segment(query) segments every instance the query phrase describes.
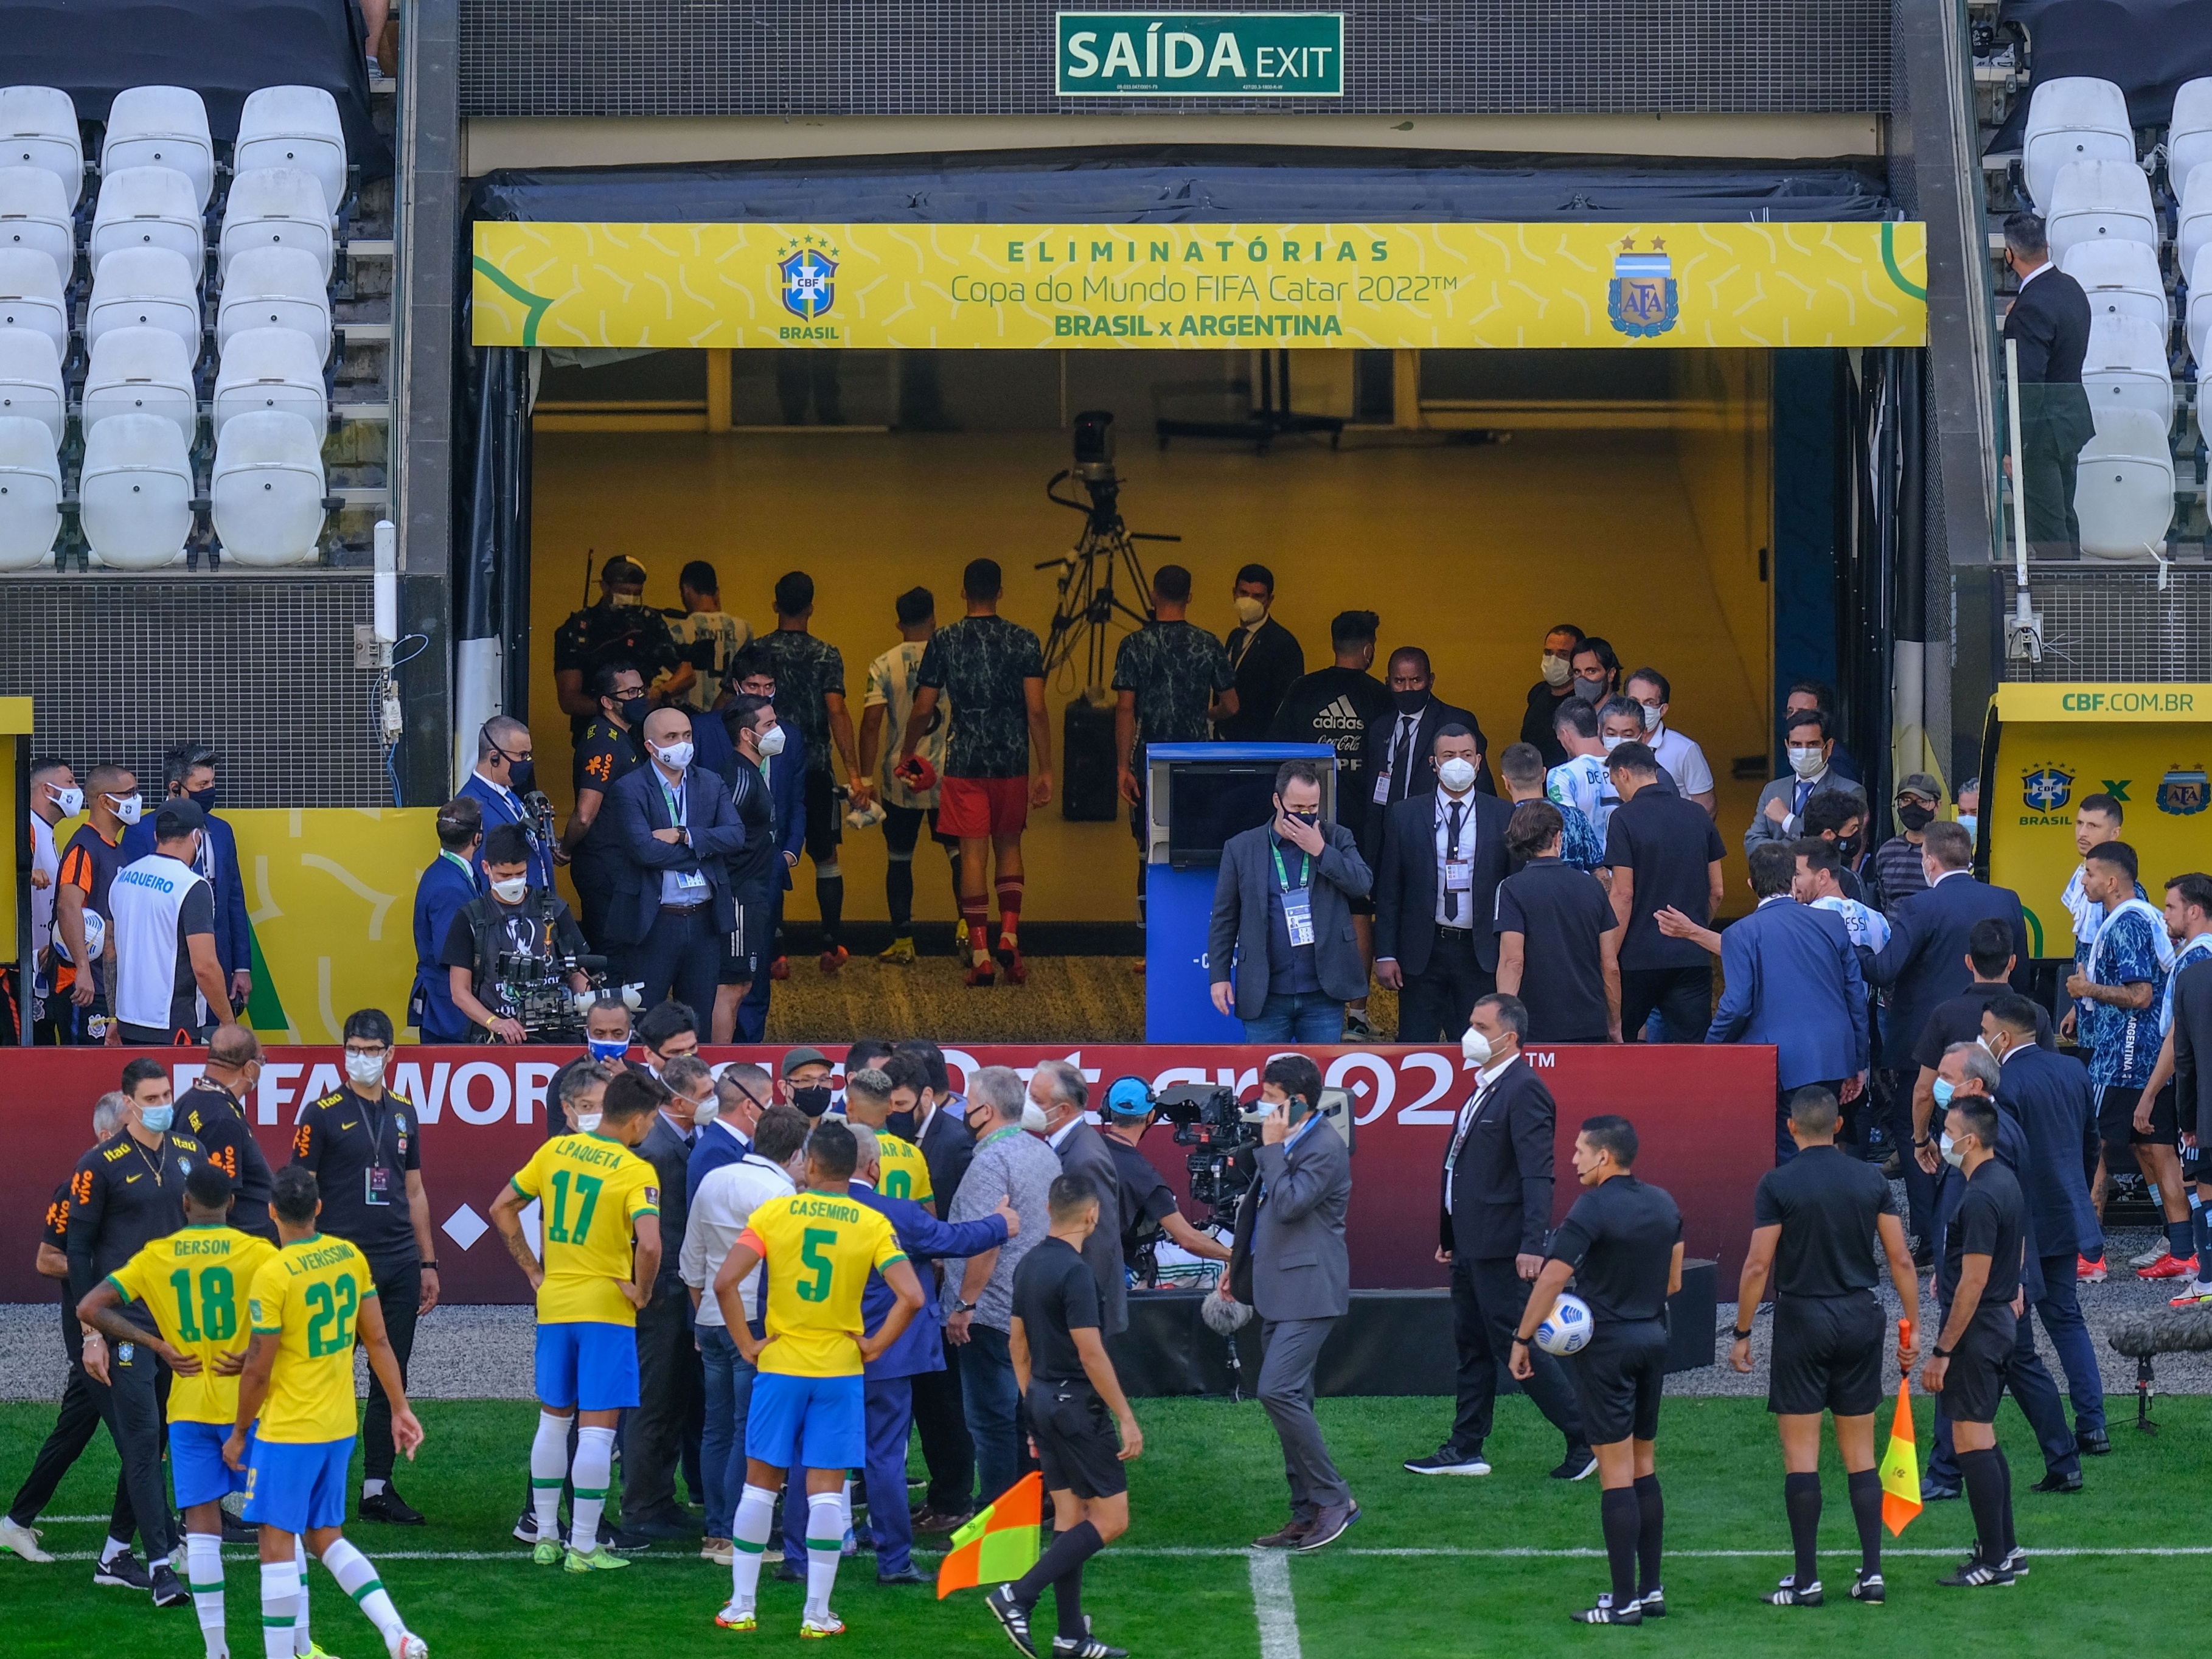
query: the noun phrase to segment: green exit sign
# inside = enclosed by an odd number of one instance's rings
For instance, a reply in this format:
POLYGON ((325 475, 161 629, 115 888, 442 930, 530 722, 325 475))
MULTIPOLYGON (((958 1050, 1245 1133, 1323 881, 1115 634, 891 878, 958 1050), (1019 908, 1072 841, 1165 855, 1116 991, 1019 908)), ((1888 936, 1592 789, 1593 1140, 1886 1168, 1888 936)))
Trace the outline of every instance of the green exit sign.
POLYGON ((1252 95, 1326 97, 1342 96, 1343 17, 1337 13, 1059 13, 1057 21, 1055 90, 1059 96, 1224 97, 1252 95))

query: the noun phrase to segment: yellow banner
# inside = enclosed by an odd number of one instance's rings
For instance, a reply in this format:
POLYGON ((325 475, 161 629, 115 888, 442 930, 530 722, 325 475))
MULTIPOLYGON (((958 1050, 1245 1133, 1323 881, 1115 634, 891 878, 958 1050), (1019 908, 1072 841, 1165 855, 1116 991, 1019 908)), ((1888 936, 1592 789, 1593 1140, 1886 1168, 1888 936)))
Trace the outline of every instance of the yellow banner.
POLYGON ((1399 349, 1922 345, 1927 338, 1924 226, 1907 222, 1617 224, 1150 225, 480 223, 475 228, 473 341, 479 345, 616 348, 1220 349, 1227 346, 1399 349))

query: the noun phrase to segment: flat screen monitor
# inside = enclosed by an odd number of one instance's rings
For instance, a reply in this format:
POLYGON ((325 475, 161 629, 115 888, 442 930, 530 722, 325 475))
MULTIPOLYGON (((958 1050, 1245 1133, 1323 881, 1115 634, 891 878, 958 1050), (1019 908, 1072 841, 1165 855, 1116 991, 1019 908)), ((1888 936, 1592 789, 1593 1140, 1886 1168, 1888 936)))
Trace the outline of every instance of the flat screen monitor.
POLYGON ((1170 770, 1168 862, 1176 866, 1218 864, 1226 839, 1271 821, 1276 763, 1270 761, 1180 763, 1170 770))

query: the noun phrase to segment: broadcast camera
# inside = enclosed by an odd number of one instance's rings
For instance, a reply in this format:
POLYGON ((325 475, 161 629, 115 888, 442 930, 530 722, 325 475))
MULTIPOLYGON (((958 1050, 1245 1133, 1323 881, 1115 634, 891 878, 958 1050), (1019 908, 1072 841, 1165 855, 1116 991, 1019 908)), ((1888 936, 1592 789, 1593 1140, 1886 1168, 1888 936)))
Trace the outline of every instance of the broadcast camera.
MULTIPOLYGON (((582 1042, 588 1010, 605 983, 608 963, 604 955, 556 953, 550 896, 541 890, 538 923, 535 937, 543 942, 543 951, 506 951, 494 957, 490 1004, 505 1011, 523 1027, 527 1041, 582 1042), (570 975, 583 973, 592 988, 578 993, 569 984, 570 975)), ((625 988, 625 999, 635 1009, 638 999, 625 988)))
MULTIPOLYGON (((1183 1084, 1159 1092, 1156 1103, 1160 1115, 1175 1126, 1173 1139, 1177 1145, 1194 1148, 1186 1162, 1192 1201, 1211 1207, 1207 1224, 1231 1225, 1236 1207, 1250 1186, 1255 1171, 1252 1149, 1261 1144, 1261 1123, 1272 1109, 1263 1103, 1242 1103, 1230 1088, 1183 1084)), ((1326 1124, 1344 1139, 1348 1151, 1355 1144, 1350 1096, 1342 1088, 1323 1088, 1316 1110, 1326 1124)))

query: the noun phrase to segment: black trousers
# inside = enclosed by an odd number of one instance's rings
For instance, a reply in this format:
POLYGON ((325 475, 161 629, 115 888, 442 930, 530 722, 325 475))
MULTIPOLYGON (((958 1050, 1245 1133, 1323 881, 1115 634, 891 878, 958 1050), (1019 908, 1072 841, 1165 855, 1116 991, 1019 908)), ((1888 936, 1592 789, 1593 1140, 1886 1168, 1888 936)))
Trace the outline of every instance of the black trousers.
POLYGON ((570 873, 579 902, 577 921, 593 952, 617 955, 619 951, 611 951, 606 932, 613 889, 613 872, 609 857, 599 852, 580 848, 571 857, 570 873))
POLYGON ((107 1342, 110 1384, 105 1388, 87 1379, 118 1450, 122 1475, 149 1565, 168 1556, 177 1546, 162 1461, 166 1440, 166 1405, 169 1379, 168 1370, 143 1343, 120 1345, 107 1342))
POLYGON ((710 1018, 714 1005, 725 937, 714 926, 713 904, 703 903, 685 911, 660 910, 643 941, 627 949, 628 977, 641 981, 644 1007, 651 1008, 672 994, 702 1019, 710 1018))
POLYGON ((917 1373, 911 1379, 912 1411, 929 1475, 926 1502, 939 1515, 963 1515, 973 1509, 975 1500, 975 1451, 965 1419, 957 1350, 947 1341, 945 1345, 946 1364, 943 1371, 917 1373))
POLYGON ((1660 1013, 1668 1041, 1687 1043, 1702 1042, 1712 1018, 1711 969, 1709 962, 1705 965, 1620 970, 1623 1036, 1629 1042, 1642 1042, 1644 1026, 1654 1010, 1660 1013))
POLYGON ((627 1420, 623 1447, 624 1475, 622 1513, 627 1525, 675 1508, 674 1477, 682 1455, 684 1427, 695 1410, 703 1412, 703 1368, 694 1342, 688 1294, 680 1282, 664 1277, 652 1301, 637 1314, 636 1335, 640 1370, 640 1405, 627 1420))
POLYGON ((1495 990, 1495 971, 1483 969, 1477 958, 1471 931, 1444 928, 1432 922, 1423 924, 1434 928, 1434 941, 1427 965, 1419 975, 1407 975, 1401 994, 1397 1040, 1402 1042, 1456 1042, 1467 1029, 1474 1001, 1495 990))
MULTIPOLYGON (((1456 1411, 1449 1444, 1466 1455, 1479 1453, 1492 1430, 1500 1367, 1509 1361, 1511 1344, 1531 1291, 1530 1283, 1520 1278, 1512 1257, 1474 1260, 1455 1255, 1449 1278, 1457 1353, 1456 1411)), ((1579 1407, 1571 1379, 1558 1358, 1531 1346, 1534 1375, 1521 1387, 1547 1419, 1565 1437, 1570 1455, 1587 1449, 1579 1407)))
MULTIPOLYGON (((61 1306, 62 1340, 69 1358, 68 1376, 56 1422, 36 1456, 32 1469, 15 1495, 7 1512, 9 1519, 27 1528, 33 1525, 63 1480, 85 1449, 105 1419, 100 1389, 83 1370, 74 1305, 65 1301, 61 1306)), ((126 1484, 118 1473, 108 1535, 127 1541, 135 1528, 135 1514, 126 1484)))
POLYGON ((2019 473, 2025 491, 2024 511, 2027 535, 2033 553, 2046 558, 2078 557, 2080 551, 2080 526, 2074 503, 2080 446, 2069 447, 2053 421, 2038 417, 2034 394, 2045 389, 2023 387, 2022 458, 2019 473))
MULTIPOLYGON (((420 1261, 411 1259, 404 1263, 370 1260, 387 1335, 404 1383, 418 1320, 422 1285, 420 1261)), ((381 1386, 372 1376, 361 1437, 364 1458, 364 1479, 390 1480, 395 1463, 391 1404, 381 1386)))

